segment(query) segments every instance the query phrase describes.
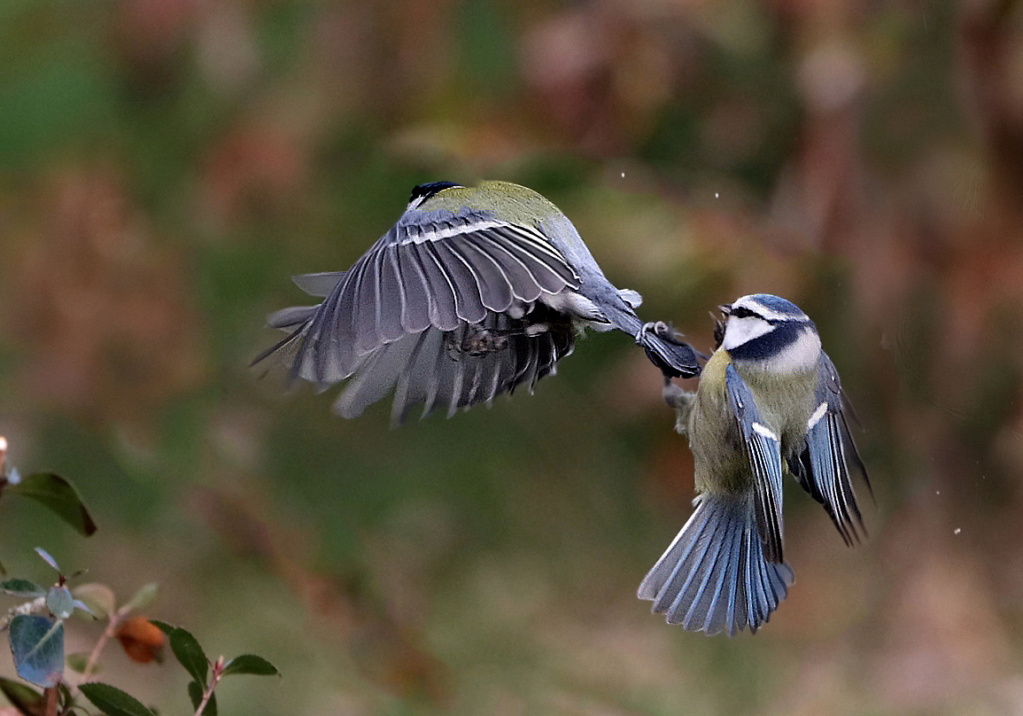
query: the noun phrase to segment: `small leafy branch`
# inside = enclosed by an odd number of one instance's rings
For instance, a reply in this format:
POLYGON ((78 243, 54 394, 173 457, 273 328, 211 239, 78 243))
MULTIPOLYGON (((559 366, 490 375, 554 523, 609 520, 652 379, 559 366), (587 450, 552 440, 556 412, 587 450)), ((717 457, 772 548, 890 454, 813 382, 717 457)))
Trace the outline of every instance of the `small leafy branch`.
MULTIPOLYGON (((266 659, 255 655, 247 654, 228 660, 221 656, 214 662, 210 662, 196 638, 186 630, 155 620, 152 624, 168 637, 173 654, 193 679, 188 686, 188 693, 195 711, 195 716, 217 716, 217 704, 214 691, 223 677, 234 675, 279 675, 278 669, 266 659)), ((94 705, 110 716, 156 716, 156 713, 125 692, 108 684, 94 682, 80 684, 79 689, 94 705)))
POLYGON ((23 478, 15 467, 8 470, 7 457, 8 444, 6 438, 0 435, 0 496, 11 494, 29 498, 39 503, 54 513, 78 532, 87 538, 96 532, 97 526, 85 506, 77 490, 70 481, 54 473, 33 473, 23 478))
POLYGON ((31 600, 11 610, 0 622, 0 630, 8 628, 11 647, 17 672, 22 679, 46 688, 53 688, 62 680, 64 667, 64 622, 78 609, 92 614, 90 610, 82 601, 75 599, 67 586, 67 580, 54 559, 41 548, 37 548, 38 555, 58 573, 58 580, 53 586, 46 590, 27 580, 21 579, 6 580, 0 584, 0 592, 31 600))
MULTIPOLYGON (((185 629, 149 619, 136 613, 152 604, 158 592, 154 583, 143 587, 119 608, 113 591, 105 585, 93 583, 70 588, 68 582, 80 573, 65 576, 55 559, 39 547, 36 553, 58 574, 54 585, 45 589, 26 579, 14 578, 0 582, 0 593, 26 600, 0 616, 0 633, 7 631, 18 677, 42 690, 0 676, 0 691, 18 712, 27 716, 74 716, 86 712, 78 696, 83 696, 95 707, 108 716, 156 716, 154 711, 117 687, 91 680, 98 670, 101 653, 111 638, 116 638, 131 659, 144 664, 159 659, 165 643, 169 642, 173 655, 191 677, 187 691, 196 715, 217 716, 216 688, 224 677, 241 674, 260 675, 280 675, 276 667, 262 657, 246 654, 227 660, 222 656, 211 662, 194 636, 185 629), (64 655, 64 623, 77 611, 108 622, 91 653, 64 655), (77 687, 70 685, 65 678, 65 666, 81 674, 77 687)), ((52 473, 36 473, 22 479, 16 470, 7 468, 7 440, 0 436, 0 494, 19 494, 41 503, 86 537, 97 530, 75 487, 66 479, 52 473)))

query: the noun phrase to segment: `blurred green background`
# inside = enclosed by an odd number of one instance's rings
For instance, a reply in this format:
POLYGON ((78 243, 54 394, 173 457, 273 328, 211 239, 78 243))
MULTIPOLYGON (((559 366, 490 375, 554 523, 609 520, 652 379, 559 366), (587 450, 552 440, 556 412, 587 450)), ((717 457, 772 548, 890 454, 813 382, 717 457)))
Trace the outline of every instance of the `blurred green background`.
MULTIPOLYGON (((873 2, 792 0, 380 1, 3 0, 0 16, 0 428, 21 471, 58 470, 78 483, 101 528, 85 541, 33 505, 4 503, 0 517, 0 559, 16 576, 51 578, 30 549, 44 545, 68 570, 82 567, 126 597, 145 581, 164 587, 149 616, 188 626, 212 654, 256 651, 280 665, 285 678, 227 682, 220 692, 222 714, 1002 714, 1023 712, 1023 5, 1011 0, 873 2), (711 309, 746 293, 767 291, 791 298, 815 319, 864 425, 858 439, 875 484, 876 506, 865 497, 870 541, 849 551, 821 509, 791 484, 786 502, 787 551, 798 581, 767 627, 754 638, 708 638, 666 625, 633 595, 640 580, 690 514, 691 457, 660 397, 659 376, 623 335, 590 335, 535 394, 389 431, 386 403, 354 422, 332 418, 329 395, 292 394, 246 365, 277 336, 263 325, 266 313, 303 300, 290 274, 344 269, 398 217, 414 184, 443 178, 469 184, 484 177, 519 181, 547 195, 573 219, 611 280, 644 293, 643 317, 673 320, 703 351, 712 348, 711 309)), ((109 647, 103 677, 173 714, 187 713, 182 669, 134 664, 109 647)), ((86 647, 102 628, 84 623, 72 631, 86 647)))

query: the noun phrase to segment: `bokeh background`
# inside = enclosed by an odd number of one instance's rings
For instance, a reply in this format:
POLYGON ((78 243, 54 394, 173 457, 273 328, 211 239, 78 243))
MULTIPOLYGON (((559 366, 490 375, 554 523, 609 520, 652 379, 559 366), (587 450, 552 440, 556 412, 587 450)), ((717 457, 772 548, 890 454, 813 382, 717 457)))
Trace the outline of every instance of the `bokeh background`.
MULTIPOLYGON (((10 572, 44 582, 50 572, 30 551, 38 545, 126 596, 147 581, 163 586, 149 616, 188 626, 212 654, 261 653, 282 667, 283 679, 226 682, 220 693, 222 714, 1023 714, 1023 3, 1012 0, 809 0, 377 1, 3 0, 0 18, 0 425, 21 471, 56 470, 77 482, 101 528, 85 541, 35 506, 5 501, 0 518, 0 557, 10 572), (863 493, 871 539, 857 550, 845 548, 823 511, 791 484, 786 499, 787 552, 798 581, 767 627, 755 637, 709 638, 666 625, 633 595, 640 580, 690 513, 691 457, 660 397, 659 376, 623 335, 590 335, 535 394, 389 431, 387 404, 352 422, 330 416, 330 396, 291 392, 247 363, 278 336, 264 326, 266 313, 302 300, 289 275, 345 268, 400 215, 412 185, 441 178, 470 183, 482 178, 512 179, 545 193, 573 219, 612 281, 644 293, 643 317, 673 320, 704 351, 712 347, 711 309, 746 293, 768 291, 793 299, 815 319, 860 417, 859 443, 875 484, 875 505, 863 493)), ((184 672, 174 665, 140 666, 108 647, 103 677, 173 714, 187 714, 184 672)), ((87 646, 101 627, 81 623, 74 637, 87 646)))

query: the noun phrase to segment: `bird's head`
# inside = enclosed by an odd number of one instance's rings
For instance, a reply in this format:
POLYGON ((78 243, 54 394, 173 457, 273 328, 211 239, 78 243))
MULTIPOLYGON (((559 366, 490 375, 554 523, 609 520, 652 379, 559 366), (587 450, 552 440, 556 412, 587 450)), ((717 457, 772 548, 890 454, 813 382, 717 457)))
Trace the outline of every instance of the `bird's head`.
POLYGON ((733 359, 755 367, 778 372, 793 372, 807 370, 816 366, 820 355, 820 341, 815 324, 803 311, 790 301, 770 294, 755 294, 742 297, 731 304, 720 306, 724 319, 715 332, 722 348, 727 351, 733 359))

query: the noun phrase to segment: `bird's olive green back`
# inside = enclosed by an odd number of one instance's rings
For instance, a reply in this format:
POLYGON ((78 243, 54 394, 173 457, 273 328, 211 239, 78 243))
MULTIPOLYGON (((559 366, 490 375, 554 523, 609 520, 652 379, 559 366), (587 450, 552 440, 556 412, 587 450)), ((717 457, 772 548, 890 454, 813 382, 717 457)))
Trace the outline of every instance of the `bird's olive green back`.
POLYGON ((557 207, 537 192, 513 183, 501 181, 485 181, 476 187, 453 187, 445 189, 430 199, 426 208, 432 210, 446 210, 457 211, 464 208, 493 211, 495 207, 500 207, 499 215, 501 219, 513 223, 529 226, 561 213, 557 207))

